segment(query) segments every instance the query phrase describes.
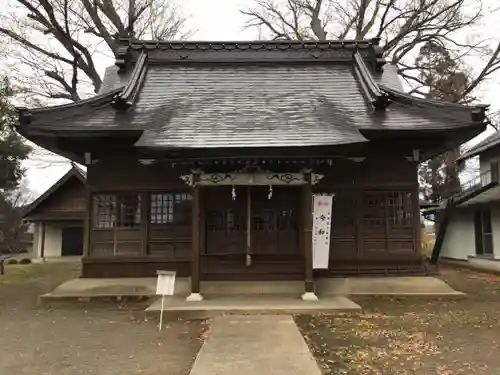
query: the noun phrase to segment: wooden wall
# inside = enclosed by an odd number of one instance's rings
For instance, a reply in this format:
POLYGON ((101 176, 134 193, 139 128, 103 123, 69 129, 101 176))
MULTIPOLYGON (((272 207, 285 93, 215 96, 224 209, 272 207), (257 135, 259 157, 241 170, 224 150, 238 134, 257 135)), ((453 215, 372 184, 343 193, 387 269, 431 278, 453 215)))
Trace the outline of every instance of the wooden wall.
POLYGON ((314 188, 315 193, 329 192, 335 194, 332 218, 329 271, 316 271, 317 275, 326 273, 343 275, 347 274, 382 273, 422 273, 420 250, 420 217, 418 203, 417 165, 402 158, 380 159, 371 158, 360 162, 349 160, 339 161, 324 171, 325 177, 314 188))
POLYGON ((85 195, 85 186, 80 180, 75 177, 72 177, 61 186, 36 208, 30 214, 30 219, 42 219, 46 218, 51 219, 82 219, 86 204, 85 195))
MULTIPOLYGON (((403 157, 386 159, 371 158, 360 162, 344 159, 335 159, 331 165, 314 166, 314 172, 325 176, 314 188, 314 193, 334 192, 335 200, 332 216, 330 267, 327 273, 334 275, 384 273, 421 273, 417 166, 403 157)), ((189 274, 191 248, 190 221, 177 225, 173 223, 153 224, 149 218, 152 194, 163 193, 189 193, 189 188, 180 178, 181 171, 166 164, 143 165, 135 161, 113 160, 101 160, 88 168, 88 179, 92 194, 134 192, 141 195, 144 207, 140 209, 142 221, 137 227, 118 230, 93 228, 90 235, 90 256, 84 260, 83 277, 142 276, 154 276, 159 267, 177 270, 181 276, 189 274)), ((300 266, 293 272, 297 279, 301 277, 301 260, 293 260, 292 264, 300 266)), ((262 275, 272 270, 262 263, 262 275)), ((232 263, 241 261, 235 258, 232 263)), ((318 270, 317 274, 326 273, 318 270)))

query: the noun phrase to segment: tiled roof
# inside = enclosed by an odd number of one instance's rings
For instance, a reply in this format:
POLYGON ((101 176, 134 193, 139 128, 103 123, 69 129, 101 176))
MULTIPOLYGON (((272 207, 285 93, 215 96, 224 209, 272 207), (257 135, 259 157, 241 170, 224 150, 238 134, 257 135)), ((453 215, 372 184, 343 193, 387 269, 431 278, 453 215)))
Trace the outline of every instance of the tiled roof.
POLYGON ((108 70, 105 79, 106 87, 96 99, 51 110, 25 111, 26 122, 30 128, 48 132, 58 130, 66 131, 111 130, 136 130, 144 132, 135 146, 174 148, 223 147, 265 147, 331 145, 366 142, 362 132, 366 130, 434 130, 453 129, 483 123, 484 108, 452 105, 418 99, 400 92, 401 86, 393 65, 384 68, 376 47, 367 42, 344 41, 323 43, 277 42, 248 42, 132 43, 119 54, 117 63, 128 79, 127 83, 112 70, 108 70), (136 68, 130 72, 123 62, 131 54, 135 54, 136 68))

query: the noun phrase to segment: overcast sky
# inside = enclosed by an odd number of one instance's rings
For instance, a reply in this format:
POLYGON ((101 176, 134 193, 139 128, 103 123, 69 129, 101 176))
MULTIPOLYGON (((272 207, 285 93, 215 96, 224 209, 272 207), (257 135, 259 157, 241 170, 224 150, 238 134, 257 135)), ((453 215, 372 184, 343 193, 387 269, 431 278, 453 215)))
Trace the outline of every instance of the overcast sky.
MULTIPOLYGON (((245 19, 238 10, 250 8, 254 2, 250 0, 183 0, 178 2, 182 7, 184 13, 190 16, 190 27, 198 31, 191 39, 202 40, 249 40, 256 39, 257 30, 243 30, 245 19)), ((36 153, 31 161, 26 164, 28 168, 27 177, 29 187, 35 196, 41 194, 48 188, 70 168, 69 163, 56 156, 49 157, 36 153)), ((494 104, 494 100, 498 100, 500 76, 492 78, 482 86, 481 92, 476 93, 484 103, 494 104)), ((486 18, 484 29, 480 33, 498 37, 496 30, 498 30, 498 20, 494 20, 494 17, 486 18)), ((102 58, 98 65, 102 75, 106 66, 113 63, 111 59, 102 58)), ((499 0, 486 0, 485 3, 493 3, 499 0)), ((494 105, 493 109, 498 110, 500 105, 494 105)))

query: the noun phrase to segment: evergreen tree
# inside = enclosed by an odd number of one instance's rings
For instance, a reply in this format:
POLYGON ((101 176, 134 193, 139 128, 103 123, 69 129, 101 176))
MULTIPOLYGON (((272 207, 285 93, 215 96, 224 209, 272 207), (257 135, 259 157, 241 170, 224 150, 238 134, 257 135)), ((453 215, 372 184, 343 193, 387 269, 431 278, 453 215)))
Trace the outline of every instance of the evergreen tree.
MULTIPOLYGON (((470 78, 458 59, 454 58, 446 47, 434 42, 427 42, 420 49, 415 64, 419 72, 418 78, 423 86, 429 87, 426 98, 455 103, 466 103, 471 102, 473 98, 466 96, 465 91, 470 83, 470 78)), ((465 166, 457 162, 460 152, 459 148, 454 148, 421 165, 420 174, 422 190, 426 199, 435 202, 443 198, 447 198, 460 190, 460 184, 459 175, 465 166)))
POLYGON ((10 104, 9 100, 13 93, 12 89, 10 88, 8 80, 5 78, 0 80, 0 194, 2 195, 17 188, 24 174, 24 169, 21 162, 27 158, 31 150, 29 146, 24 143, 22 137, 14 131, 14 126, 16 121, 16 115, 14 107, 10 104))

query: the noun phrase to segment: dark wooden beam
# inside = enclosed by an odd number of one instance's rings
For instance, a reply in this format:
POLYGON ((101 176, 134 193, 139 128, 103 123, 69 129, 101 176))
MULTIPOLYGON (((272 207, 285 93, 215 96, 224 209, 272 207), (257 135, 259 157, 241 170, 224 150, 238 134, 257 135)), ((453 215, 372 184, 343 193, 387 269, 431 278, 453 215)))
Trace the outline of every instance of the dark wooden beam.
POLYGON ((384 227, 385 247, 385 251, 388 252, 390 251, 390 237, 389 228, 390 224, 389 221, 389 217, 388 192, 384 192, 384 227))
POLYGON ((141 253, 142 255, 147 256, 149 252, 149 235, 150 213, 150 194, 147 192, 142 192, 141 195, 141 236, 142 240, 141 253))
POLYGON ((92 195, 90 190, 87 186, 85 194, 85 200, 84 223, 84 247, 83 252, 84 256, 90 256, 91 240, 91 228, 92 222, 91 224, 92 204, 92 195))
POLYGON ((305 293, 301 296, 305 300, 316 300, 317 298, 315 294, 313 270, 313 251, 312 247, 313 213, 312 201, 313 197, 312 193, 311 176, 311 172, 304 173, 304 178, 306 182, 302 187, 302 200, 303 234, 302 238, 303 242, 303 248, 305 263, 305 293))
POLYGON ((420 213, 419 196, 418 185, 416 185, 412 192, 411 198, 412 206, 412 213, 414 233, 413 234, 413 244, 414 252, 420 254, 421 248, 421 228, 420 213))
POLYGON ((46 228, 46 224, 47 223, 43 222, 41 224, 41 231, 42 229, 41 238, 41 245, 40 256, 43 260, 45 253, 45 246, 46 228))
POLYGON ((200 175, 194 175, 193 178, 192 205, 192 249, 191 272, 191 293, 186 300, 192 302, 201 301, 203 298, 200 292, 200 200, 201 196, 200 191, 200 187, 197 183, 200 175))
POLYGON ((363 191, 360 187, 355 190, 355 206, 356 204, 355 213, 355 222, 356 230, 355 228, 356 242, 356 248, 357 258, 362 257, 363 249, 363 218, 362 220, 363 214, 363 191))

